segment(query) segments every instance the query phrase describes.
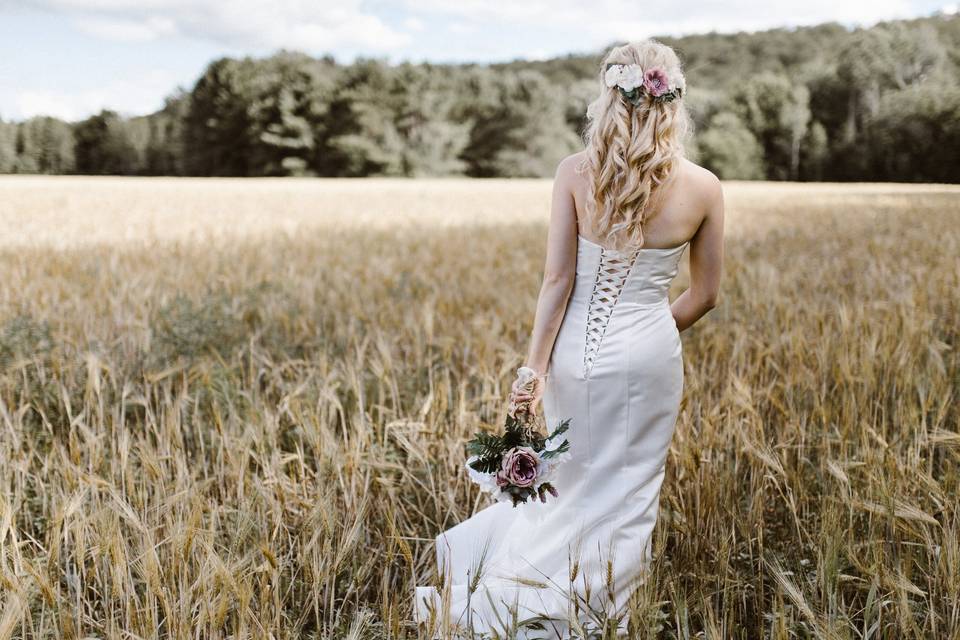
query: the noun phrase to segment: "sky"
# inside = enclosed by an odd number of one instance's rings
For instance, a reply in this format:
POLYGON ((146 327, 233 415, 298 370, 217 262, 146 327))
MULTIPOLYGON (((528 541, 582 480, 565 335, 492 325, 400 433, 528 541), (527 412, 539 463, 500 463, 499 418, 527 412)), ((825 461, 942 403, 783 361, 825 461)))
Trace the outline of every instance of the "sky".
POLYGON ((625 0, 264 0, 0 0, 0 118, 10 121, 45 114, 76 121, 107 107, 128 115, 150 113, 162 107, 164 98, 180 87, 190 89, 210 60, 223 56, 267 55, 281 48, 331 56, 346 64, 360 56, 381 58, 391 62, 481 62, 546 58, 569 53, 593 53, 617 41, 715 31, 732 32, 807 25, 835 21, 850 26, 867 26, 886 19, 916 17, 940 11, 957 13, 957 4, 936 0, 674 0, 658 3, 625 0))

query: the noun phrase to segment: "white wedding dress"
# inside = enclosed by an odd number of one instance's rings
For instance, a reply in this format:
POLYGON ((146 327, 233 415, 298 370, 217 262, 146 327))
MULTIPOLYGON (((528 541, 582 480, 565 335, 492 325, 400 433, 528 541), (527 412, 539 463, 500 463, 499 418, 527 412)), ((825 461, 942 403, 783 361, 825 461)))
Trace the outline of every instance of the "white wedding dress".
POLYGON ((650 540, 657 516, 666 456, 676 423, 683 386, 683 368, 680 336, 669 307, 668 290, 686 246, 618 254, 579 236, 576 279, 553 350, 543 396, 543 414, 551 431, 561 419, 570 418, 569 440, 571 458, 558 469, 555 483, 560 498, 514 506, 509 503, 494 503, 436 537, 436 555, 444 588, 417 586, 414 614, 417 621, 440 620, 467 630, 503 637, 516 611, 519 621, 543 615, 544 630, 520 630, 519 638, 565 638, 570 633, 567 621, 574 617, 589 625, 601 613, 620 613, 651 557, 650 540), (486 553, 480 580, 475 580, 478 561, 486 553), (574 581, 570 580, 572 564, 580 560, 574 581))

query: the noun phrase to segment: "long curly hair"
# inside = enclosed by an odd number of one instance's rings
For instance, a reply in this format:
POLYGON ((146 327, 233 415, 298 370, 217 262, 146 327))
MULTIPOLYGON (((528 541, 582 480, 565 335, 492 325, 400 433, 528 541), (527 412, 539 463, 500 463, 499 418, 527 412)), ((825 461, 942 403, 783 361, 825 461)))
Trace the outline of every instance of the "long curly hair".
POLYGON ((603 80, 608 64, 638 64, 644 72, 657 66, 665 72, 671 86, 686 87, 680 60, 672 48, 650 38, 613 48, 605 56, 599 71, 600 94, 587 108, 587 126, 583 135, 587 153, 581 171, 587 172, 589 183, 586 214, 593 233, 608 246, 618 250, 643 247, 644 241, 644 223, 655 215, 656 211, 648 210, 662 186, 672 180, 678 169, 692 125, 683 97, 670 101, 658 101, 645 92, 636 106, 623 97, 617 87, 607 87, 603 80))

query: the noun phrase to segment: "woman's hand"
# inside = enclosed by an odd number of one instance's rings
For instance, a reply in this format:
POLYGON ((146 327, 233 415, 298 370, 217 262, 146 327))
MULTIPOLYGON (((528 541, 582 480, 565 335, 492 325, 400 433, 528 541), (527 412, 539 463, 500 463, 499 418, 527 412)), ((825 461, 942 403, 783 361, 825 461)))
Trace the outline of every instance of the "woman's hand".
POLYGON ((537 416, 537 406, 543 397, 545 376, 538 373, 532 380, 524 380, 519 377, 514 381, 509 398, 511 416, 519 419, 523 416, 532 417, 537 416))

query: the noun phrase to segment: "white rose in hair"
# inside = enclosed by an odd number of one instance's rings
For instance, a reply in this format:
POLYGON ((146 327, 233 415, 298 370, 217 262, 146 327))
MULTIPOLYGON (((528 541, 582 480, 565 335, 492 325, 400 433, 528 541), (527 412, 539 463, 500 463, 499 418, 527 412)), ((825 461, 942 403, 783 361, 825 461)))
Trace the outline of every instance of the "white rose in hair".
POLYGON ((644 81, 644 75, 642 70, 639 65, 625 65, 623 69, 618 85, 626 91, 630 91, 637 87, 642 85, 644 81))
POLYGON ((607 87, 613 87, 618 85, 621 79, 625 65, 615 64, 607 69, 604 76, 604 80, 607 87))

